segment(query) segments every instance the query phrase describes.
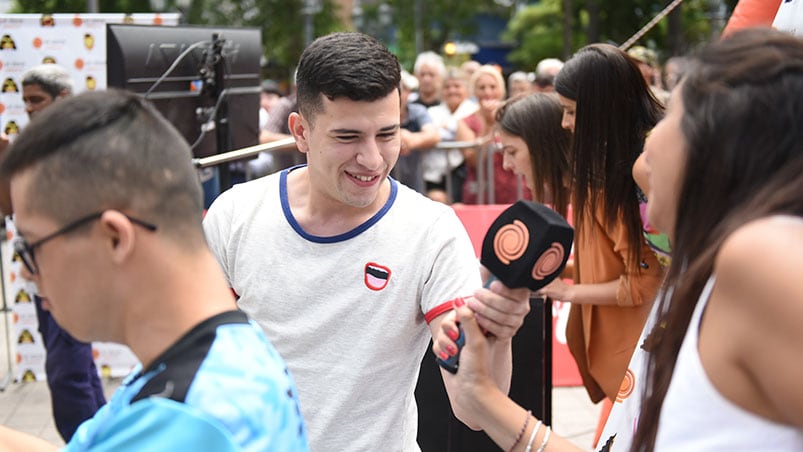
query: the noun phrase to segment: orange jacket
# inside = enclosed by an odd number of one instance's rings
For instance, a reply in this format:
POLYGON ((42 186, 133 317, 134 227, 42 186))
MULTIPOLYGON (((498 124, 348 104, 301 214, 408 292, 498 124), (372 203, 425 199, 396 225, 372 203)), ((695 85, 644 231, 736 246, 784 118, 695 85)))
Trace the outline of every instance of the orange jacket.
POLYGON ((593 218, 589 216, 575 235, 575 283, 584 284, 604 283, 618 279, 617 305, 592 305, 572 304, 567 326, 567 344, 573 354, 585 386, 592 401, 597 402, 606 397, 615 400, 631 357, 663 278, 663 270, 653 253, 645 242, 641 243, 641 265, 631 265, 628 261, 629 246, 625 228, 619 223, 610 228, 604 224, 601 204, 593 218))

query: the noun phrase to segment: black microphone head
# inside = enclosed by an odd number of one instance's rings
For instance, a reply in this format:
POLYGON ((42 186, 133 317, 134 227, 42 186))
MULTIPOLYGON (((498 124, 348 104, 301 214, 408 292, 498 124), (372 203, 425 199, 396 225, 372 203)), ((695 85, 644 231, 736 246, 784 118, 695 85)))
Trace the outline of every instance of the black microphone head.
POLYGON ((481 255, 481 263, 497 278, 510 288, 528 287, 532 291, 540 290, 561 274, 568 260, 574 236, 574 230, 557 212, 542 204, 521 199, 503 211, 492 224, 484 237, 481 255))

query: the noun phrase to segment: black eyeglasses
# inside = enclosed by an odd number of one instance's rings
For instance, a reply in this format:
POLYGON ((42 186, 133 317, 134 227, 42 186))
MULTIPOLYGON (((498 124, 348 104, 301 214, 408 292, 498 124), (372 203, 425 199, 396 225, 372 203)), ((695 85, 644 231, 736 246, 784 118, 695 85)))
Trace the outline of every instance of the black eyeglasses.
MULTIPOLYGON (((70 232, 90 222, 100 219, 104 212, 98 212, 80 218, 66 225, 60 229, 31 244, 21 237, 14 242, 14 250, 20 258, 28 271, 34 276, 37 272, 37 267, 35 257, 35 250, 40 247, 45 243, 59 236, 70 232)), ((150 231, 156 231, 157 226, 153 224, 134 218, 124 214, 131 222, 144 228, 150 231)))

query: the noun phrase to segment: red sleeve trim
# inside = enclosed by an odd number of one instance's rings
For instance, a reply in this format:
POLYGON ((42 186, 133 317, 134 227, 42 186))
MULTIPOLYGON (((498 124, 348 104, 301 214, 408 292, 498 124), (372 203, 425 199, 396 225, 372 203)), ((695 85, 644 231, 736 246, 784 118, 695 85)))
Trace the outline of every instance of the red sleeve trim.
POLYGON ((434 319, 442 314, 452 310, 453 308, 453 303, 458 297, 457 298, 450 300, 439 305, 435 307, 429 311, 425 314, 425 320, 428 325, 433 319, 434 319))

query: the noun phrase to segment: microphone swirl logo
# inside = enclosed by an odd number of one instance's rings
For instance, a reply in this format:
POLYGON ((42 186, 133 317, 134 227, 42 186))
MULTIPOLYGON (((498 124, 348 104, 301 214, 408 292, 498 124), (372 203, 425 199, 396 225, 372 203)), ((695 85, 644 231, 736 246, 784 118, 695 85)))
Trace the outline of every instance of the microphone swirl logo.
POLYGON ((494 252, 501 262, 507 265, 512 261, 519 259, 525 252, 529 244, 529 231, 524 223, 519 220, 514 220, 512 224, 508 224, 500 228, 497 232, 494 238, 494 252))

